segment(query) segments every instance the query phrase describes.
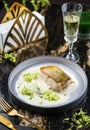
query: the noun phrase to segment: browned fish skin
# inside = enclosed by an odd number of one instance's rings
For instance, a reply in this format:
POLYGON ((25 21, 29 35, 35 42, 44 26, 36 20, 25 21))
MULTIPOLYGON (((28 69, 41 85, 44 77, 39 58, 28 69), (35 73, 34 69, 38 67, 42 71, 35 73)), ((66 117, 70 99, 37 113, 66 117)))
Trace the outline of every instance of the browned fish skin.
POLYGON ((45 74, 49 77, 53 79, 55 82, 59 84, 59 87, 66 87, 68 85, 68 81, 72 80, 71 79, 64 71, 57 66, 45 66, 40 68, 41 72, 45 74))

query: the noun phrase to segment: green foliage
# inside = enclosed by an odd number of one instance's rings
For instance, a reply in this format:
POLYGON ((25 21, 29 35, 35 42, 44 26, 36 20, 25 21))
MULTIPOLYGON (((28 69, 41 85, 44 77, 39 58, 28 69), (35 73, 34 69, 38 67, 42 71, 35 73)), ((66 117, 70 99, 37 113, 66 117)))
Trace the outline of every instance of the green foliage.
POLYGON ((50 5, 50 1, 48 0, 30 0, 30 2, 31 2, 33 6, 35 11, 37 11, 41 8, 39 7, 43 7, 47 5, 50 5))
POLYGON ((70 122, 70 127, 66 130, 72 130, 74 128, 77 130, 84 130, 88 128, 90 128, 90 116, 86 113, 88 112, 84 112, 81 108, 79 112, 74 112, 74 113, 71 118, 65 118, 64 121, 66 122, 70 122))
MULTIPOLYGON (((5 10, 7 11, 5 12, 9 12, 9 7, 8 3, 4 0, 3 2, 5 10)), ((11 19, 7 18, 8 21, 11 19)))
POLYGON ((12 62, 16 62, 16 58, 13 54, 9 53, 11 54, 5 53, 4 56, 5 59, 8 59, 12 62))
POLYGON ((26 0, 22 0, 22 3, 25 7, 26 5, 26 0))
POLYGON ((7 59, 11 62, 15 63, 16 62, 16 58, 12 53, 8 54, 10 53, 5 53, 2 55, 0 55, 0 62, 1 64, 3 59, 7 59))
MULTIPOLYGON (((45 5, 50 5, 50 1, 48 0, 29 0, 29 1, 32 5, 35 11, 37 11, 42 7, 47 6, 45 5)), ((26 0, 22 0, 22 3, 25 7, 26 5, 26 0)))
MULTIPOLYGON (((37 11, 42 7, 47 6, 45 5, 50 5, 50 0, 29 0, 29 1, 32 5, 35 11, 37 11)), ((7 12, 9 9, 8 2, 7 4, 6 0, 3 1, 4 5, 5 8, 7 12)), ((26 7, 26 0, 22 0, 22 4, 26 7)))
POLYGON ((6 1, 3 1, 4 5, 4 8, 6 9, 6 13, 9 9, 8 4, 6 1))

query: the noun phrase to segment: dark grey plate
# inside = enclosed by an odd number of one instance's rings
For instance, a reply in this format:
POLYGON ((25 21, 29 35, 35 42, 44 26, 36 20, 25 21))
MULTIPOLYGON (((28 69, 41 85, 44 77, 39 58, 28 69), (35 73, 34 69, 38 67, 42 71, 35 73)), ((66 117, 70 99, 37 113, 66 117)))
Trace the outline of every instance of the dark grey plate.
POLYGON ((77 106, 85 97, 87 93, 87 77, 85 73, 80 66, 73 62, 65 59, 63 58, 51 56, 41 56, 39 57, 33 58, 25 61, 16 66, 16 67, 11 73, 8 80, 8 87, 10 99, 16 104, 21 107, 34 112, 39 113, 47 113, 45 112, 51 113, 55 113, 63 111, 66 111, 71 109, 77 106), (19 97, 15 89, 15 86, 16 82, 21 74, 22 72, 31 67, 38 66, 40 65, 58 65, 62 67, 63 68, 64 66, 66 70, 67 69, 70 73, 72 73, 77 80, 78 81, 78 85, 77 89, 70 94, 70 97, 68 101, 64 103, 51 106, 44 106, 38 105, 40 106, 34 105, 32 105, 27 103, 19 97))

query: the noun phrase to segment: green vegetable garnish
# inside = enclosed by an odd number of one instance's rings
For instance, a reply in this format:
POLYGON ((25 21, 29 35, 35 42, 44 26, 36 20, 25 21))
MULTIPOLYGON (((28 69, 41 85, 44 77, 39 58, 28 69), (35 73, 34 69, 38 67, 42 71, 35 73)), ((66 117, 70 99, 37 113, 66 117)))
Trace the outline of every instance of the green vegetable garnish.
POLYGON ((21 94, 24 95, 26 95, 30 97, 30 99, 32 99, 34 95, 33 91, 32 90, 25 87, 21 90, 21 94))
POLYGON ((26 82, 31 82, 32 80, 37 78, 38 74, 39 73, 35 72, 33 73, 27 73, 23 75, 23 79, 24 78, 26 82))
POLYGON ((60 99, 59 95, 52 91, 48 90, 46 91, 44 91, 39 97, 44 99, 45 100, 52 101, 56 101, 60 99))

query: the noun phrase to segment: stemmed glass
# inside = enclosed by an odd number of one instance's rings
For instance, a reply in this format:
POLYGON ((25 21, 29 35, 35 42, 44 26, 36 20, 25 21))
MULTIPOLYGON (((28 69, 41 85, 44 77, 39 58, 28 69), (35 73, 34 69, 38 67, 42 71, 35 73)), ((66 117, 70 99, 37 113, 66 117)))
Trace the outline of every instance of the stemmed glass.
POLYGON ((73 61, 74 62, 78 62, 79 60, 80 59, 78 54, 73 51, 73 43, 75 43, 77 41, 78 33, 80 18, 80 17, 82 10, 82 5, 77 3, 69 2, 65 3, 64 3, 61 8, 62 10, 63 17, 64 33, 64 37, 65 41, 69 44, 69 49, 68 53, 65 53, 64 56, 65 58, 73 61))

